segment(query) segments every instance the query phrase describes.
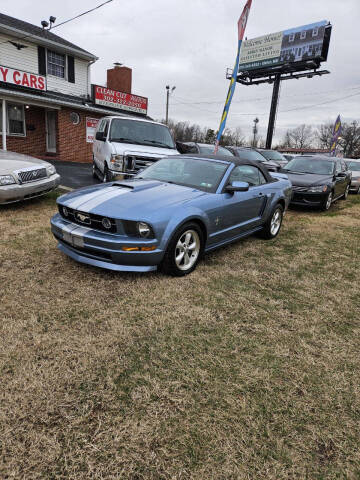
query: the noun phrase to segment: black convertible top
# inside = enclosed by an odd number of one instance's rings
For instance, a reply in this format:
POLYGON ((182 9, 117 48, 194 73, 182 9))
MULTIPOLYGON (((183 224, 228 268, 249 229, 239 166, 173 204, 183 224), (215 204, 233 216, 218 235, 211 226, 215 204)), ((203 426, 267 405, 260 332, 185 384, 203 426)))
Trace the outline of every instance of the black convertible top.
POLYGON ((255 167, 259 169, 262 173, 267 181, 268 182, 272 182, 276 179, 270 175, 269 171, 258 162, 253 161, 249 160, 241 159, 238 157, 232 156, 216 155, 194 154, 183 154, 176 157, 177 158, 181 157, 185 158, 189 158, 207 160, 217 160, 231 164, 231 163, 237 166, 242 165, 250 165, 255 167))

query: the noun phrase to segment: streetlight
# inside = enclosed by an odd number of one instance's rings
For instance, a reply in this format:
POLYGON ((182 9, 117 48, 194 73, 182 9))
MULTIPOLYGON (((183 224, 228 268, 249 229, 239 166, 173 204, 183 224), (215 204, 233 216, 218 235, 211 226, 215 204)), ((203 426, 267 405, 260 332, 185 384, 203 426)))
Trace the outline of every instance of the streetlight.
POLYGON ((259 121, 260 120, 256 117, 253 121, 254 122, 253 131, 253 142, 252 146, 255 147, 256 145, 256 140, 257 130, 258 132, 257 128, 257 125, 259 121))
POLYGON ((166 87, 167 93, 166 110, 166 120, 165 122, 167 126, 168 124, 168 117, 169 103, 169 99, 170 95, 176 88, 176 86, 170 87, 168 84, 166 87))

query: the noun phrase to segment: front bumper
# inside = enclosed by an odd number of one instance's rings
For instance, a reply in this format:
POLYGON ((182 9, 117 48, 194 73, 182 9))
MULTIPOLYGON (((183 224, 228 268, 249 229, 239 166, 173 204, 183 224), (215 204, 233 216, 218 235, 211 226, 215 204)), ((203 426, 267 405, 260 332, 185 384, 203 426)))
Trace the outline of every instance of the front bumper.
POLYGON ((22 184, 15 184, 0 186, 0 204, 6 204, 30 199, 39 196, 43 195, 55 189, 60 183, 60 176, 56 174, 51 175, 51 176, 38 181, 22 184))
POLYGON ((291 200, 289 205, 294 205, 309 206, 318 207, 322 205, 327 198, 328 192, 321 193, 293 192, 291 200))
POLYGON ((158 266, 161 262, 164 254, 162 250, 158 248, 158 243, 156 239, 149 239, 133 238, 125 235, 113 234, 83 227, 73 223, 69 222, 62 218, 60 214, 55 214, 51 220, 51 229, 53 234, 58 241, 58 248, 70 257, 79 262, 106 269, 118 271, 147 272, 157 270, 158 266), (128 252, 122 251, 122 247, 150 247, 155 245, 156 249, 151 251, 134 251, 128 252))

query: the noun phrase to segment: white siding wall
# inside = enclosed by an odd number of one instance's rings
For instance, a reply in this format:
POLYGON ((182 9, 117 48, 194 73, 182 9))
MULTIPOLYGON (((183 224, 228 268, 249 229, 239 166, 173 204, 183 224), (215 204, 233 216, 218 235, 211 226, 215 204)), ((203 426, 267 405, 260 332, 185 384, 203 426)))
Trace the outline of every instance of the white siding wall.
POLYGON ((33 73, 38 73, 38 59, 37 46, 33 44, 29 43, 25 40, 21 40, 0 34, 0 64, 12 68, 33 73), (15 42, 28 46, 20 50, 11 44, 6 42, 7 40, 11 40, 15 42))
POLYGON ((88 91, 87 84, 87 68, 88 62, 81 59, 75 58, 75 83, 71 83, 64 79, 55 76, 47 75, 47 89, 50 91, 55 91, 70 95, 80 96, 81 95, 87 95, 88 91))
MULTIPOLYGON (((26 40, 21 40, 0 34, 0 64, 12 68, 33 73, 38 73, 38 54, 37 45, 30 43, 26 40), (20 50, 9 43, 3 43, 7 40, 11 40, 28 46, 20 50)), ((75 83, 71 83, 64 79, 55 76, 47 75, 47 90, 54 91, 70 95, 80 96, 88 94, 87 61, 79 58, 75 58, 75 83)), ((57 49, 56 51, 62 52, 57 49)))

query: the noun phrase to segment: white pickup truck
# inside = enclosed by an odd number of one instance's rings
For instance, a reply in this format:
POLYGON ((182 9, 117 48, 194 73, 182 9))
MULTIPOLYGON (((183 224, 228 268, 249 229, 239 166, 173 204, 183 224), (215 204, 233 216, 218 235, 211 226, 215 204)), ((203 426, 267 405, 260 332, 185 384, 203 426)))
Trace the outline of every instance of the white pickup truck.
POLYGON ((176 148, 175 143, 167 126, 156 122, 137 118, 113 116, 108 116, 101 119, 98 124, 95 135, 93 146, 93 176, 107 182, 121 176, 128 178, 134 175, 140 170, 160 159, 167 156, 179 154, 176 148))

